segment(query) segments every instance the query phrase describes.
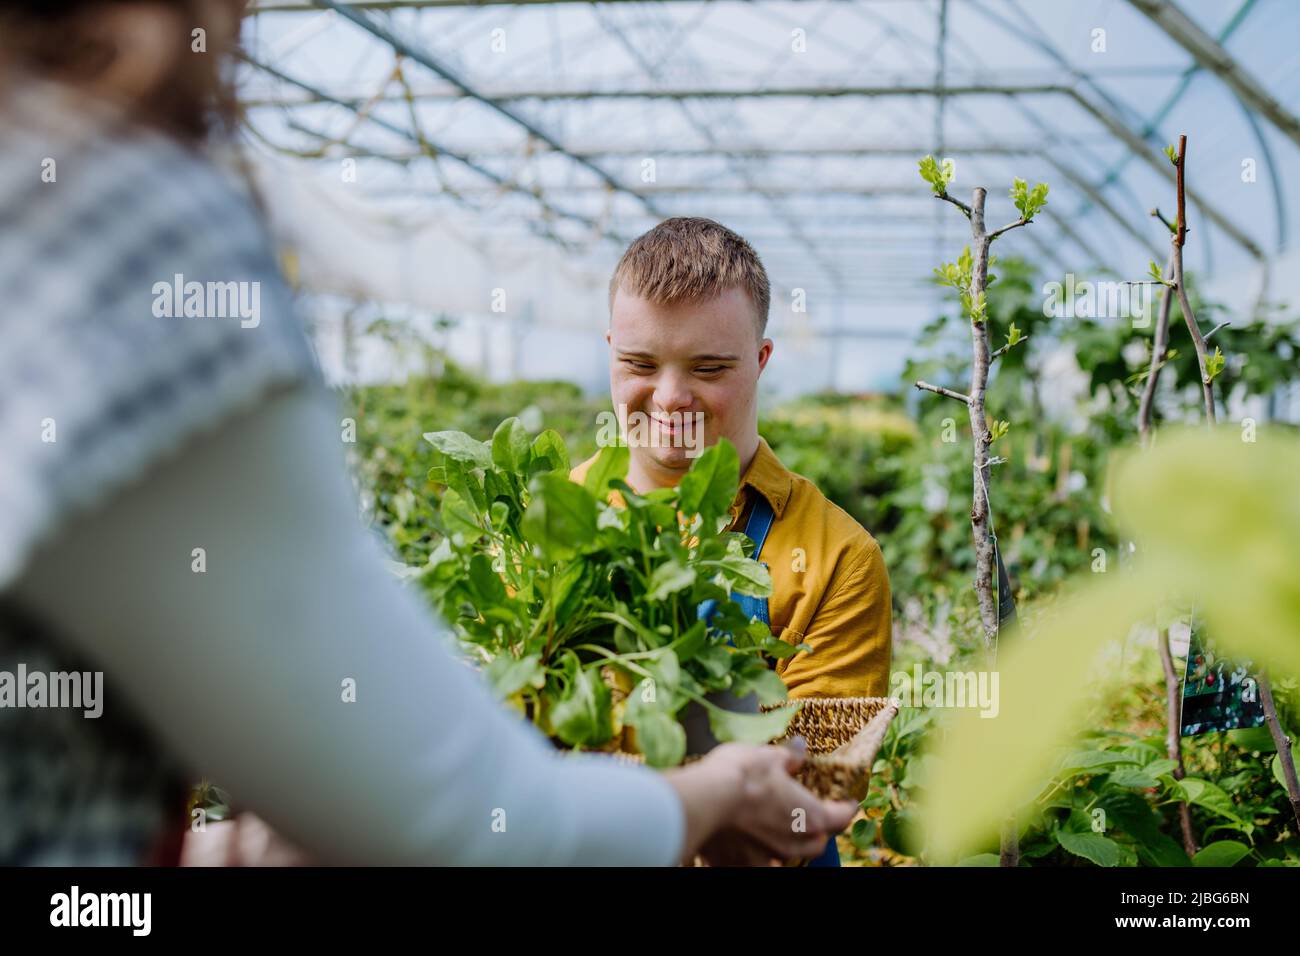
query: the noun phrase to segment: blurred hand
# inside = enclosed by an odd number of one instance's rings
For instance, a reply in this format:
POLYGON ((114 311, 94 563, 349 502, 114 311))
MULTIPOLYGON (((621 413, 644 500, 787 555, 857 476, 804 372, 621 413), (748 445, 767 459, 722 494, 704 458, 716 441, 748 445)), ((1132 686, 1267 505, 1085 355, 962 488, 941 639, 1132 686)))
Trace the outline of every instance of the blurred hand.
POLYGON ((264 867, 312 865, 312 860, 277 834, 261 819, 250 813, 243 812, 231 819, 209 823, 203 832, 188 831, 184 840, 180 862, 182 866, 232 867, 246 866, 260 866, 264 867))
POLYGON ((711 865, 771 865, 773 861, 817 857, 831 835, 846 828, 858 809, 856 804, 821 800, 790 776, 803 763, 803 753, 789 747, 755 746, 730 743, 717 747, 696 764, 670 771, 667 775, 683 800, 687 826, 684 856, 688 860, 700 852, 711 865))

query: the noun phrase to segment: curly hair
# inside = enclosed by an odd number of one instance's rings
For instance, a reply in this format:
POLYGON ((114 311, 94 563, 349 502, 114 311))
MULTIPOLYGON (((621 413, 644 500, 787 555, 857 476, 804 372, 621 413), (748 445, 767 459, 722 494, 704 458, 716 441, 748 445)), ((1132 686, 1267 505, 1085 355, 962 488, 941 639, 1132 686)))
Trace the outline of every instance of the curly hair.
MULTIPOLYGON (((222 64, 229 49, 207 49, 207 40, 218 5, 209 0, 10 0, 0 7, 0 84, 27 76, 79 86, 88 86, 110 69, 119 52, 96 20, 98 15, 131 5, 175 11, 167 42, 181 51, 170 74, 148 96, 132 105, 132 119, 170 134, 183 141, 199 142, 218 132, 227 133, 235 128, 237 109, 231 77, 222 64), (198 36, 203 36, 202 49, 196 49, 198 36)), ((242 2, 223 0, 230 16, 238 16, 242 2)))

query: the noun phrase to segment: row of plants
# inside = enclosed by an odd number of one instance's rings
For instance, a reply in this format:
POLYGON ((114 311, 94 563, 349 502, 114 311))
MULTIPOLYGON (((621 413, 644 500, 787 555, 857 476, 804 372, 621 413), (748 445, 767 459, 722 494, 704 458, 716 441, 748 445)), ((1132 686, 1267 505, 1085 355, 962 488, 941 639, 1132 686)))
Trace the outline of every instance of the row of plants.
MULTIPOLYGON (((566 622, 568 608, 546 603, 561 558, 554 549, 517 581, 495 555, 514 548, 516 572, 531 541, 522 518, 568 468, 594 451, 597 414, 609 406, 564 383, 486 384, 438 355, 438 372, 395 385, 356 387, 346 397, 358 424, 353 459, 369 515, 403 565, 424 569, 429 598, 481 652, 500 694, 566 744, 609 749, 645 743, 658 764, 678 759, 682 742, 675 724, 684 703, 718 689, 699 660, 682 661, 676 643, 697 624, 690 612, 718 582, 690 572, 690 548, 648 535, 645 551, 633 532, 638 518, 667 501, 629 508, 617 530, 593 489, 584 488, 601 528, 573 551, 601 563, 645 561, 636 590, 593 595, 590 609, 609 614, 609 600, 625 605, 603 650, 564 651, 584 633, 571 630, 535 661, 538 621, 566 622), (482 470, 482 500, 425 432, 434 427, 485 437, 507 415, 518 419, 459 463, 482 470), (667 646, 677 659, 675 688, 651 717, 627 698, 640 681, 663 679, 651 662, 667 646), (656 569, 671 565, 685 585, 661 595, 650 585, 656 569), (499 442, 523 457, 492 459, 499 442), (504 468, 489 498, 487 473, 504 468), (624 657, 621 668, 609 668, 607 652, 624 657), (609 540, 622 538, 626 550, 609 552, 609 540), (642 736, 638 721, 657 727, 642 736)), ((987 291, 985 313, 992 341, 1033 338, 1004 356, 988 384, 988 404, 1006 419, 994 446, 997 483, 1011 492, 996 498, 993 521, 1025 621, 1051 605, 1059 583, 1080 570, 1105 571, 1118 564, 1121 546, 1106 506, 1108 452, 1133 437, 1141 370, 1152 358, 1133 349, 1151 333, 1088 319, 1061 320, 1043 315, 1040 277, 1028 263, 1008 259, 987 291), (1057 418, 1045 411, 1045 356, 1064 347, 1072 352, 1085 384, 1075 414, 1057 418)), ((1163 744, 1164 687, 1153 648, 1139 643, 1123 666, 1120 688, 1087 725, 1018 825, 1023 865, 1279 865, 1298 862, 1269 734, 1259 729, 1185 738, 1186 777, 1172 776, 1163 744), (1189 803, 1199 851, 1190 859, 1176 839, 1178 802, 1189 803)), ((767 410, 759 428, 786 464, 808 477, 877 536, 888 563, 895 597, 895 672, 919 663, 926 671, 976 670, 984 648, 971 578, 969 425, 940 396, 914 392, 910 398, 815 396, 767 410)), ((942 737, 951 714, 932 709, 904 709, 887 736, 862 814, 840 849, 853 863, 889 865, 928 861, 916 823, 916 800, 925 790, 931 744, 942 737)), ((1293 358, 1300 339, 1294 323, 1240 322, 1222 332, 1231 357, 1219 374, 1224 393, 1266 393, 1296 376, 1293 358)), ((970 361, 959 318, 942 316, 924 330, 902 380, 959 381, 970 361)), ((1161 391, 1156 417, 1174 421, 1196 410, 1199 393, 1171 386, 1161 391)), ((1294 736, 1298 721, 1295 682, 1274 680, 1279 714, 1294 736)), ((967 863, 997 863, 993 846, 967 863)), ((1214 310, 1191 290, 1199 312, 1214 310)), ((1171 364, 1196 358, 1169 354, 1171 364)))
MULTIPOLYGON (((1209 615, 1239 647, 1286 655, 1286 641, 1278 632, 1261 639, 1226 616, 1225 578, 1188 593, 1189 565, 1203 578, 1211 566, 1242 573, 1219 549, 1244 548, 1245 536, 1280 536, 1276 525, 1255 525, 1248 516, 1258 497, 1275 498, 1252 473, 1246 452, 1220 434, 1175 440, 1139 478, 1130 458, 1121 482, 1127 525, 1152 551, 1141 572, 1092 589, 1073 586, 1069 606, 1049 615, 1027 644, 1016 627, 1006 670, 1012 693, 1002 699, 1009 711, 991 734, 975 718, 928 711, 898 724, 896 744, 910 734, 938 747, 897 768, 895 746, 878 768, 885 776, 871 798, 884 815, 858 822, 855 842, 868 848, 877 834, 896 852, 925 855, 932 835, 945 855, 968 844, 996 811, 1004 815, 997 842, 965 863, 1010 866, 1069 859, 1100 865, 1295 865, 1299 813, 1290 751, 1273 756, 1271 781, 1261 756, 1295 738, 1295 680, 1275 680, 1276 697, 1262 672, 1258 677, 1269 727, 1233 732, 1234 744, 1248 753, 1226 768, 1222 747, 1213 768, 1217 781, 1196 774, 1200 764, 1180 746, 1176 683, 1166 636, 1168 611, 1153 634, 1162 686, 1138 698, 1168 720, 1164 733, 1141 734, 1142 714, 1126 713, 1117 730, 1106 713, 1078 715, 1069 709, 1085 682, 1092 700, 1116 701, 1116 682, 1063 669, 1063 659, 1083 666, 1114 634, 1154 608, 1160 594, 1201 594, 1209 615), (1059 756, 1036 800, 1023 800, 1049 745, 1069 735, 1077 749, 1059 756), (1186 490, 1211 461, 1221 493, 1212 500, 1186 490), (1229 536, 1240 532, 1243 540, 1192 531, 1206 507, 1219 510, 1210 525, 1229 536), (918 831, 912 807, 918 787, 934 832, 918 831), (1177 479, 1182 497, 1153 495, 1152 479, 1162 488, 1177 479), (954 786, 974 791, 966 806, 958 806, 954 786), (1173 804, 1181 815, 1172 827, 1161 812, 1173 804), (923 792, 939 770, 934 796, 923 792), (1182 845, 1168 834, 1181 829, 1182 845)), ((1210 355, 1192 305, 1194 291, 1182 268, 1185 139, 1168 154, 1177 171, 1177 214, 1171 232, 1171 281, 1154 262, 1149 272, 1163 289, 1159 319, 1147 344, 1123 322, 1073 322, 1051 329, 1052 302, 1043 302, 1021 267, 994 290, 992 239, 1029 223, 1048 191, 1017 180, 1010 194, 1021 218, 991 233, 984 228, 986 190, 975 188, 969 205, 947 194, 952 168, 926 157, 919 169, 937 197, 958 207, 971 222, 972 242, 956 261, 935 270, 937 281, 960 292, 960 323, 975 348, 930 355, 935 382, 971 382, 966 393, 922 380, 915 365, 907 370, 916 387, 946 402, 956 399, 969 409, 975 483, 970 520, 977 548, 974 579, 983 639, 973 670, 989 668, 1004 611, 992 579, 994 499, 1010 513, 1026 503, 1022 486, 1004 487, 1011 457, 1001 444, 1018 420, 1042 428, 1039 367, 1025 341, 1060 353, 1064 344, 1085 345, 1090 415, 1070 433, 1092 437, 1103 468, 1112 445, 1137 431, 1148 448, 1157 410, 1173 417, 1216 419, 1212 384, 1229 365, 1219 347, 1210 355), (1168 345, 1170 307, 1176 297, 1195 347, 1190 386, 1154 404, 1160 371, 1179 357, 1168 345), (1005 491, 990 497, 995 466, 1005 491)), ((1294 378, 1295 325, 1250 323, 1240 336, 1263 338, 1261 360, 1244 376, 1265 394, 1294 378)), ((1058 501, 1089 486, 1088 474, 1058 464, 1058 501)), ((1137 662, 1121 660, 1116 671, 1128 696, 1144 683, 1137 662)), ((1283 581, 1259 579, 1261 610, 1285 601, 1283 581)), ((1106 573, 1106 548, 1097 548, 1091 571, 1106 573)), ((1093 522, 1086 519, 1075 531, 1082 551, 1093 522)), ((1052 602, 1051 591, 1043 589, 1030 617, 1052 602)), ((1280 465, 1287 447, 1271 443, 1267 454, 1280 465)), ((1242 442, 1255 442, 1255 423, 1243 423, 1242 442)), ((1201 759, 1206 735, 1195 735, 1191 749, 1201 759)), ((1250 353, 1235 356, 1237 374, 1249 364, 1250 353)), ((927 331, 941 333, 950 320, 945 315, 927 331)), ((1087 495, 1107 514, 1106 496, 1087 495)), ((1260 545, 1281 553, 1277 541, 1260 545)))
MULTIPOLYGON (((1164 720, 1165 690, 1160 662, 1150 641, 1128 645, 1121 675, 1094 690, 1105 699, 1088 714, 1072 748, 1060 754, 1053 770, 1017 821, 1021 864, 1035 866, 1300 866, 1300 841, 1295 832, 1275 746, 1266 727, 1203 734, 1183 739, 1186 777, 1174 778, 1174 762, 1166 756, 1164 720), (1190 804, 1192 830, 1199 850, 1189 858, 1179 840, 1178 802, 1190 804)), ((839 844, 847 862, 875 866, 919 865, 930 862, 918 810, 934 768, 933 742, 945 733, 952 712, 934 708, 904 708, 891 725, 874 768, 870 794, 863 802, 863 815, 839 844)), ((894 669, 909 670, 913 662, 939 673, 979 668, 982 652, 973 639, 942 665, 923 653, 904 653, 894 669)), ((1274 685, 1283 718, 1295 739, 1299 697, 1295 680, 1274 685)), ((998 866, 997 843, 961 861, 963 865, 998 866)))

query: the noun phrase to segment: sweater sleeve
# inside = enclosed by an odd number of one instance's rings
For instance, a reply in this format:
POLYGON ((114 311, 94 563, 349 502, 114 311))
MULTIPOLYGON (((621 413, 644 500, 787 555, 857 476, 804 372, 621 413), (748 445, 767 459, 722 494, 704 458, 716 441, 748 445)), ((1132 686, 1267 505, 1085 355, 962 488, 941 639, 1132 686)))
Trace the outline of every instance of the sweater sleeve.
POLYGON ((672 787, 657 773, 596 757, 561 757, 536 731, 493 702, 477 675, 451 653, 445 630, 384 568, 379 544, 362 529, 344 465, 334 400, 320 387, 297 386, 274 394, 262 409, 229 420, 67 529, 37 553, 17 585, 17 596, 62 629, 79 650, 102 664, 110 683, 187 765, 215 781, 322 862, 381 864, 670 864, 679 859, 684 837, 683 809, 672 787))

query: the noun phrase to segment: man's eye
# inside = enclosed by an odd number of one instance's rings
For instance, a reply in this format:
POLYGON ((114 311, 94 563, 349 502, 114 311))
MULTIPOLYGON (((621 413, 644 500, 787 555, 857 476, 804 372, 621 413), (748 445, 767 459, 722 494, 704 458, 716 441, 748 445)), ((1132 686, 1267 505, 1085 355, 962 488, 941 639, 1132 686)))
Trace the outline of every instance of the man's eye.
POLYGON ((725 366, 708 366, 706 367, 700 367, 696 369, 697 373, 706 375, 711 374, 715 374, 725 370, 725 366))
POLYGON ((652 370, 653 366, 647 363, 635 361, 636 360, 624 360, 625 365, 637 371, 645 371, 652 370))

